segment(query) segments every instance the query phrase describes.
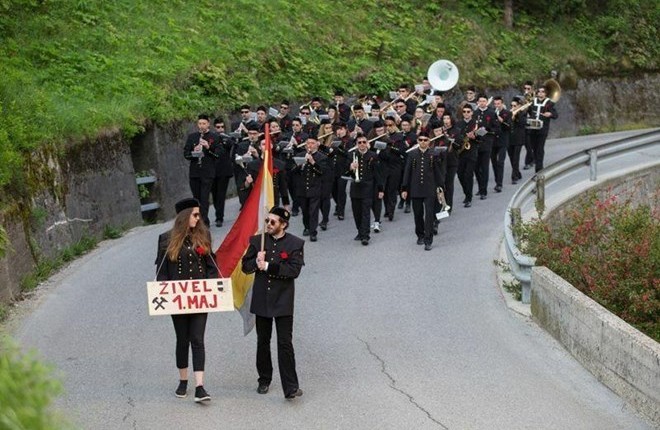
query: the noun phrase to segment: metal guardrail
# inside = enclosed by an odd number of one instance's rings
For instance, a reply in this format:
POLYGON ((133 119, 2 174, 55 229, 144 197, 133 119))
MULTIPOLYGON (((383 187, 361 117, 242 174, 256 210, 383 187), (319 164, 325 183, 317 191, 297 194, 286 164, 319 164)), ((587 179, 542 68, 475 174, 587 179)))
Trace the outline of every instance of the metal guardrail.
POLYGON ((595 183, 598 179, 598 167, 608 160, 616 158, 628 153, 636 153, 642 150, 653 149, 648 162, 641 163, 633 156, 626 164, 625 159, 614 168, 606 172, 610 175, 622 172, 618 176, 660 165, 660 129, 647 133, 606 143, 572 155, 550 165, 525 182, 513 195, 507 207, 504 217, 504 228, 505 246, 510 267, 514 276, 522 285, 522 303, 529 303, 531 298, 531 270, 535 263, 534 257, 523 254, 513 233, 513 226, 523 220, 522 208, 534 199, 536 208, 545 208, 546 200, 545 190, 548 185, 565 179, 581 170, 588 172, 588 180, 579 192, 583 192, 590 188, 589 183, 595 183))

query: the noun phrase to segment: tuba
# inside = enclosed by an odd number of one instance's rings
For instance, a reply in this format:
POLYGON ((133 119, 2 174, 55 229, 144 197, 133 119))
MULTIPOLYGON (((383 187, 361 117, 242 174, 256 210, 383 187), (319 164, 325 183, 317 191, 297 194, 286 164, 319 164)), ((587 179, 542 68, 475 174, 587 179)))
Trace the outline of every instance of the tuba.
POLYGON ((427 72, 427 76, 430 84, 436 90, 443 91, 447 91, 453 88, 458 83, 459 73, 458 69, 454 63, 450 61, 441 59, 433 63, 429 68, 427 72))
POLYGON ((556 80, 551 78, 545 81, 543 85, 546 88, 547 96, 553 103, 557 103, 561 96, 561 86, 556 80))

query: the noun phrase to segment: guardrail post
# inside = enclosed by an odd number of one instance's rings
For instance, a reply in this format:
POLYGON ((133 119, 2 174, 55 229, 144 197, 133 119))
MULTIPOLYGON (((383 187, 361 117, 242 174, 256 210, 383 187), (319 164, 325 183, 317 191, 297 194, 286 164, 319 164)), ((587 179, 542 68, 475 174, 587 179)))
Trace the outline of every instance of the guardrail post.
POLYGON ((536 200, 535 205, 537 212, 540 217, 544 213, 545 209, 545 175, 536 175, 536 200))
POLYGON ((522 222, 522 220, 521 209, 518 207, 514 207, 510 209, 511 223, 511 227, 512 233, 515 238, 517 238, 517 233, 522 222))
POLYGON ((598 151, 594 149, 593 149, 589 151, 590 159, 589 163, 590 169, 590 181, 596 181, 597 179, 597 171, 598 155, 598 151))

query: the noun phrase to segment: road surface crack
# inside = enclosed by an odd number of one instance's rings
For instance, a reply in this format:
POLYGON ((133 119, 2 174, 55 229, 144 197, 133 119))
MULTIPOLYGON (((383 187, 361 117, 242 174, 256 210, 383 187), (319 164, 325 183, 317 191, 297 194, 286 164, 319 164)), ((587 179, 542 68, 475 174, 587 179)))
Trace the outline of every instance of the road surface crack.
POLYGON ((380 363, 381 367, 381 372, 388 378, 390 382, 388 385, 394 390, 398 392, 408 398, 409 402, 421 411, 433 422, 444 429, 448 430, 448 427, 438 420, 431 415, 431 413, 418 403, 415 401, 414 397, 405 391, 401 389, 396 386, 397 382, 387 370, 386 364, 384 360, 377 354, 373 351, 369 343, 365 341, 358 336, 357 339, 364 343, 370 355, 374 357, 380 363))

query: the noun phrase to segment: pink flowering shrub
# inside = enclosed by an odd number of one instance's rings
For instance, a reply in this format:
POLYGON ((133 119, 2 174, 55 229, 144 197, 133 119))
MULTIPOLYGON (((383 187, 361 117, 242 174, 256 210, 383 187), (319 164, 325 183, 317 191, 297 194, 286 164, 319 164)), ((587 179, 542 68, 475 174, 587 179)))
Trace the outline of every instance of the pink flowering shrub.
POLYGON ((551 224, 545 220, 535 220, 525 224, 517 231, 524 253, 537 257, 537 264, 548 267, 581 291, 629 323, 656 340, 660 342, 660 213, 658 209, 658 192, 649 204, 634 206, 627 202, 618 202, 617 197, 611 194, 604 199, 598 199, 595 194, 590 194, 560 220, 551 224))

